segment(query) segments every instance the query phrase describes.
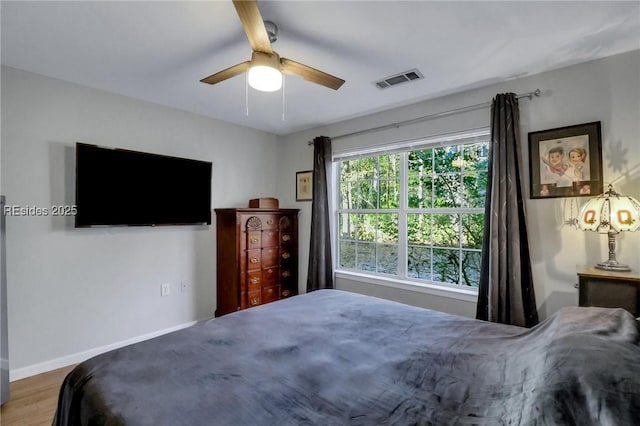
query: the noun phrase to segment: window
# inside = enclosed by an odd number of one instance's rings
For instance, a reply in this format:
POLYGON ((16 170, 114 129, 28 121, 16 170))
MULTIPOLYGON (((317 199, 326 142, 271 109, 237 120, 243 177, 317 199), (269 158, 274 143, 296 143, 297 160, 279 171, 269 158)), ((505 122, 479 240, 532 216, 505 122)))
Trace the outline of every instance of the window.
POLYGON ((416 143, 411 146, 388 146, 365 153, 357 152, 337 156, 339 193, 337 215, 338 241, 338 269, 393 276, 409 280, 477 287, 479 279, 489 147, 489 134, 486 129, 472 134, 448 136, 416 143))

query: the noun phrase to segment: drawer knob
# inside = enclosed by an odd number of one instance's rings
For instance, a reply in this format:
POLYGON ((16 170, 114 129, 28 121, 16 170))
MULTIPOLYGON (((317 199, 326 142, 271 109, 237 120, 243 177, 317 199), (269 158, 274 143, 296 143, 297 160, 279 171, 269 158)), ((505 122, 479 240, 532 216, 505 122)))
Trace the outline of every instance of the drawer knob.
POLYGON ((282 276, 283 278, 287 278, 291 276, 290 271, 286 270, 282 272, 282 276))
POLYGON ((272 225, 274 222, 275 221, 271 218, 267 220, 267 224, 270 225, 272 225))
POLYGON ((259 302, 258 298, 252 298, 250 299, 250 303, 253 307, 254 306, 258 305, 259 302))
POLYGON ((253 284, 257 284, 259 281, 260 280, 256 277, 252 277, 250 281, 253 284))
POLYGON ((254 264, 258 263, 259 261, 257 257, 251 257, 250 260, 251 263, 254 264))
POLYGON ((282 240, 285 242, 290 241, 291 237, 290 235, 286 234, 285 233, 282 237, 282 240))
POLYGON ((284 297, 288 297, 290 293, 289 290, 283 290, 282 292, 282 296, 284 297))
POLYGON ((253 236, 250 240, 250 243, 253 244, 257 244, 258 242, 258 238, 254 237, 253 236))
POLYGON ((270 287, 267 291, 267 293, 271 294, 272 292, 273 294, 273 289, 271 288, 270 287))
POLYGON ((288 259, 290 257, 290 253, 286 251, 285 250, 282 254, 282 258, 284 259, 288 259))

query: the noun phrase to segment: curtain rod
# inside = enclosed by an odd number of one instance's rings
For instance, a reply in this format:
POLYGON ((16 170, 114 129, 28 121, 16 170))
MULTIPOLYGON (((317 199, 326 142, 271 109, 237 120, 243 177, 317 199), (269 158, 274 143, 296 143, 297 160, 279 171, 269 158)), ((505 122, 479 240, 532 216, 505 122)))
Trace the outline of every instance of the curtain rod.
MULTIPOLYGON (((412 119, 362 130, 340 135, 329 138, 333 140, 371 133, 394 128, 398 128, 404 126, 447 116, 489 107, 491 106, 492 102, 485 102, 487 103, 478 104, 454 109, 419 117, 412 119)), ((534 91, 522 94, 516 95, 517 99, 526 98, 530 100, 541 95, 541 89, 537 89, 534 91)), ((309 141, 307 145, 313 145, 313 141, 309 141)))

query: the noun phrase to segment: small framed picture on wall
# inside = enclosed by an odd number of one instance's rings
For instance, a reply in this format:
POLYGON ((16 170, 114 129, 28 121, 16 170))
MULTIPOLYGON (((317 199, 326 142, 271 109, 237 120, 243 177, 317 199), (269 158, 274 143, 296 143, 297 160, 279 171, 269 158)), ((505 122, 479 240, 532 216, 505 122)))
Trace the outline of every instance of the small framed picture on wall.
POLYGON ((296 201, 312 201, 313 191, 313 171, 301 171, 296 173, 296 201))
POLYGON ((530 175, 530 199, 545 198, 594 196, 603 193, 601 138, 601 122, 594 122, 528 133, 529 145, 530 175))

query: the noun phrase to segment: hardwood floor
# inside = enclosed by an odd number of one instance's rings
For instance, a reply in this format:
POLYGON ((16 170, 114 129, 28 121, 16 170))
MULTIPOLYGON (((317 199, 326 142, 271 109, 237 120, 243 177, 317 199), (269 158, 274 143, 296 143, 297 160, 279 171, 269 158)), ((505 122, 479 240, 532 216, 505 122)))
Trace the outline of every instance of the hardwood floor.
POLYGON ((5 426, 51 426, 57 403, 58 392, 65 376, 71 371, 74 366, 70 366, 13 382, 10 385, 10 399, 1 407, 0 418, 0 425, 5 426))

